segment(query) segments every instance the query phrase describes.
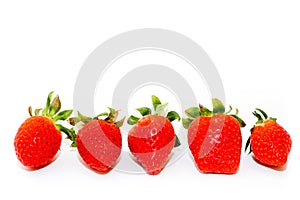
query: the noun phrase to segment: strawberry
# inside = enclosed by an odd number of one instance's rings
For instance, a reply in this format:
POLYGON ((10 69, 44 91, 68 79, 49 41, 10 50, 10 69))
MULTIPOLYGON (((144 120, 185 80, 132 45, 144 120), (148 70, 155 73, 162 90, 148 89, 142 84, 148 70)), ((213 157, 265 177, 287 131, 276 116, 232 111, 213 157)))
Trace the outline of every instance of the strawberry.
POLYGON ((124 117, 121 121, 115 122, 119 112, 109 107, 110 113, 103 113, 93 118, 94 119, 81 115, 83 114, 78 113, 78 118, 71 118, 70 122, 73 125, 79 122, 83 122, 84 124, 82 128, 78 132, 76 139, 76 143, 79 154, 84 162, 91 168, 98 172, 103 174, 109 172, 115 165, 121 153, 122 147, 122 138, 121 133, 119 127, 123 125, 124 117), (105 115, 105 119, 100 119, 98 118, 105 115))
POLYGON ((281 126, 276 122, 276 118, 269 117, 263 110, 257 108, 253 113, 258 119, 258 120, 251 130, 251 134, 246 144, 245 152, 250 144, 250 150, 249 155, 252 151, 255 158, 261 163, 265 165, 278 167, 286 164, 287 162, 288 156, 291 150, 292 142, 291 138, 288 132, 281 126))
POLYGON ((140 118, 134 116, 130 116, 127 122, 131 125, 136 125, 129 131, 128 138, 128 142, 129 148, 131 152, 134 156, 139 164, 143 167, 148 174, 152 175, 156 175, 160 173, 166 165, 170 156, 170 154, 174 146, 179 146, 180 142, 175 134, 174 129, 170 122, 176 119, 180 120, 180 116, 174 111, 168 112, 166 117, 162 115, 164 115, 167 104, 162 104, 158 97, 152 95, 152 101, 154 109, 154 114, 150 114, 152 113, 151 109, 146 107, 136 109, 141 113, 142 117, 140 118))
POLYGON ((52 102, 52 97, 53 91, 48 96, 45 109, 36 109, 33 116, 31 107, 29 107, 29 113, 31 117, 25 120, 19 128, 14 140, 14 144, 15 150, 17 157, 22 164, 27 167, 32 168, 40 168, 48 164, 53 160, 59 149, 61 144, 62 139, 61 130, 67 131, 68 129, 57 123, 57 121, 66 119, 72 114, 72 110, 67 110, 59 112, 61 107, 61 103, 59 98, 57 95, 52 102))
POLYGON ((242 141, 241 131, 240 127, 244 127, 246 125, 241 118, 237 117, 238 111, 237 109, 236 114, 229 114, 232 110, 231 106, 229 111, 225 113, 225 108, 221 101, 217 99, 212 99, 213 107, 213 112, 201 105, 199 107, 192 107, 186 110, 185 112, 189 118, 182 119, 184 128, 188 129, 188 140, 189 148, 193 156, 195 162, 199 170, 204 173, 229 174, 234 174, 239 170, 242 141))

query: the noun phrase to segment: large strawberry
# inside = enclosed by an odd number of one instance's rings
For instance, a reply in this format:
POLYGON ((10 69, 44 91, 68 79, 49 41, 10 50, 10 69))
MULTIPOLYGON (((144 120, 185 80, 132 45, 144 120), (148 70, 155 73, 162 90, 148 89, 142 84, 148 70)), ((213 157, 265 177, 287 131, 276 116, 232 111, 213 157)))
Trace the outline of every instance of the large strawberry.
POLYGON ((131 125, 135 125, 130 131, 128 135, 128 142, 129 148, 131 152, 135 157, 137 161, 145 170, 148 174, 152 175, 156 175, 160 173, 166 165, 168 161, 171 152, 174 146, 181 145, 175 133, 171 122, 176 119, 180 120, 180 116, 174 111, 168 112, 166 117, 164 116, 166 112, 165 111, 167 104, 162 104, 158 97, 152 95, 152 101, 154 109, 153 115, 150 108, 144 107, 136 109, 142 114, 142 119, 131 115, 127 122, 131 125))
POLYGON ((239 128, 246 126, 242 119, 237 116, 238 110, 235 115, 229 114, 231 110, 225 113, 225 108, 221 101, 217 99, 212 99, 213 107, 213 112, 201 105, 198 107, 191 107, 185 111, 189 118, 182 119, 184 128, 188 129, 188 142, 190 150, 194 158, 194 160, 199 170, 204 173, 233 174, 237 172, 239 168, 242 143, 241 129, 239 128))
POLYGON ((121 153, 122 147, 122 138, 121 133, 119 127, 123 125, 124 118, 117 122, 116 121, 119 112, 109 107, 110 113, 103 113, 93 118, 86 117, 79 113, 77 118, 71 118, 70 122, 73 125, 79 122, 83 122, 84 124, 82 128, 78 132, 76 139, 76 143, 78 151, 83 161, 91 168, 95 170, 100 173, 108 173, 115 165, 121 153), (103 117, 104 115, 105 119, 101 119, 98 117, 103 117))
POLYGON ((286 130, 276 122, 276 118, 269 117, 263 110, 257 108, 253 113, 258 119, 258 120, 251 130, 251 134, 246 144, 245 152, 250 145, 250 154, 252 151, 256 159, 260 162, 266 165, 272 166, 276 166, 276 167, 285 165, 287 161, 292 145, 292 141, 290 136, 286 130))
POLYGON ((29 107, 29 113, 31 117, 25 120, 19 128, 14 140, 14 144, 15 150, 17 157, 22 164, 27 167, 34 168, 39 168, 44 166, 50 163, 53 159, 57 153, 60 147, 62 138, 61 131, 65 131, 69 132, 69 130, 56 122, 67 119, 72 113, 72 110, 67 110, 59 112, 61 108, 61 103, 59 98, 57 95, 52 102, 52 97, 53 91, 48 96, 45 109, 36 109, 33 116, 32 107, 29 107))

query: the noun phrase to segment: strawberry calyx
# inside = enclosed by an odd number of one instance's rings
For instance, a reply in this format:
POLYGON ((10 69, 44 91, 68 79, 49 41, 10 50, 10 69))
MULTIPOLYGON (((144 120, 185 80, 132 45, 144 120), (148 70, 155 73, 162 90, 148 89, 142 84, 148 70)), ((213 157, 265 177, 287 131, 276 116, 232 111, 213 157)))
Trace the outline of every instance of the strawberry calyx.
POLYGON ((62 125, 57 122, 60 121, 64 121, 68 119, 71 115, 73 112, 73 110, 66 110, 60 111, 61 109, 61 102, 59 97, 57 94, 53 99, 52 97, 54 92, 52 90, 48 95, 45 108, 38 108, 33 111, 31 105, 28 109, 29 115, 32 116, 43 116, 48 118, 52 120, 55 126, 59 131, 64 132, 68 137, 76 137, 75 132, 73 128, 69 129, 62 125))
MULTIPOLYGON (((151 96, 152 100, 153 110, 147 107, 143 107, 135 109, 141 114, 142 117, 153 114, 154 115, 167 117, 166 118, 171 122, 175 120, 181 121, 180 120, 181 118, 177 112, 173 111, 171 111, 167 112, 167 109, 168 103, 166 103, 162 104, 160 100, 157 96, 153 95, 151 96)), ((130 125, 135 125, 140 119, 141 118, 136 116, 132 115, 128 118, 127 123, 130 125)), ((176 134, 176 141, 174 147, 177 147, 181 145, 179 138, 178 138, 176 134)))
POLYGON ((109 112, 105 112, 101 113, 96 116, 92 118, 84 115, 78 111, 78 116, 76 117, 69 118, 68 122, 73 126, 74 126, 79 123, 86 124, 91 121, 93 120, 97 120, 102 119, 109 123, 113 123, 119 127, 120 127, 123 125, 125 118, 124 116, 121 120, 117 121, 117 116, 118 118, 119 111, 109 107, 108 106, 109 112))
MULTIPOLYGON (((267 120, 271 120, 276 122, 277 119, 273 117, 268 117, 268 116, 262 109, 258 108, 256 108, 252 113, 257 119, 257 121, 254 126, 250 129, 251 134, 252 134, 252 132, 256 125, 262 124, 267 120)), ((250 146, 250 149, 248 153, 249 155, 252 151, 252 149, 250 143, 250 139, 251 135, 250 135, 248 139, 247 140, 245 148, 245 153, 250 146)))
POLYGON ((241 127, 245 127, 246 125, 244 121, 238 116, 238 110, 237 108, 235 114, 230 114, 232 110, 232 108, 233 107, 229 106, 229 111, 225 112, 225 107, 222 102, 218 99, 217 98, 213 98, 212 101, 213 109, 212 111, 200 104, 199 103, 199 107, 191 107, 186 110, 185 111, 185 112, 188 117, 189 118, 182 118, 183 127, 186 129, 188 129, 193 120, 197 118, 197 117, 204 116, 211 117, 217 114, 224 114, 229 115, 235 118, 238 122, 240 126, 241 127))
MULTIPOLYGON (((108 112, 104 112, 92 118, 84 115, 78 111, 78 115, 77 117, 73 117, 68 119, 68 123, 73 126, 77 125, 78 124, 84 125, 93 120, 98 120, 102 119, 109 123, 112 123, 120 127, 123 125, 125 118, 124 116, 120 121, 116 121, 118 116, 119 111, 109 107, 109 114, 108 112)), ((76 147, 76 135, 74 130, 74 134, 68 135, 68 140, 69 138, 72 142, 72 147, 76 147)))

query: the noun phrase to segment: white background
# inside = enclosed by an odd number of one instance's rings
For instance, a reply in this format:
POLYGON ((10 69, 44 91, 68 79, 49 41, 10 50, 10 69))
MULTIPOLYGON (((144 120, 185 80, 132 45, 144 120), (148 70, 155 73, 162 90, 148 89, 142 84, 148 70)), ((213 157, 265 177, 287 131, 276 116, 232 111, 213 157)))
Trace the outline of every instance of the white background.
MULTIPOLYGON (((45 3, 38 1, 0 1, 0 80, 1 94, 0 161, 0 198, 47 199, 61 198, 70 199, 100 199, 107 198, 156 199, 160 198, 171 199, 184 199, 188 198, 209 199, 225 198, 238 199, 269 198, 278 199, 284 198, 291 199, 299 198, 298 188, 300 175, 299 146, 300 140, 298 123, 299 101, 298 88, 300 83, 298 69, 300 65, 300 3, 296 1, 231 1, 186 1, 179 3, 175 1, 111 1, 107 2, 91 1, 53 1, 45 3), (28 116, 26 110, 29 105, 36 107, 42 106, 49 91, 53 90, 60 95, 64 108, 72 108, 73 92, 75 81, 82 64, 90 53, 100 44, 111 37, 129 30, 148 27, 169 29, 183 34, 195 41, 208 53, 218 69, 224 84, 227 102, 240 109, 240 116, 246 120, 248 125, 243 131, 244 144, 255 119, 250 114, 256 106, 262 108, 271 115, 278 118, 278 122, 292 135, 293 145, 288 165, 284 171, 277 171, 259 165, 249 156, 243 154, 239 172, 235 175, 202 175, 195 167, 188 153, 177 162, 164 170, 160 175, 156 176, 126 174, 114 171, 106 175, 99 175, 85 167, 80 161, 76 152, 68 149, 65 142, 57 159, 50 165, 37 171, 28 171, 20 165, 14 154, 13 140, 19 126, 28 116)), ((168 101, 168 95, 161 97, 163 101, 168 101)), ((134 99, 146 98, 138 95, 134 99)), ((129 104, 130 109, 138 106, 129 104)))

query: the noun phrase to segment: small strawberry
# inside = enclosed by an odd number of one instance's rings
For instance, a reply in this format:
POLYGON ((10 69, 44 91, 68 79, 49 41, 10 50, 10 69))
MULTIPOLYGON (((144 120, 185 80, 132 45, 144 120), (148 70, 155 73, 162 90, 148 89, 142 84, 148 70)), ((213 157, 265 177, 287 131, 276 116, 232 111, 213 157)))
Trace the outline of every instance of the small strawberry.
POLYGON ((183 119, 182 120, 184 128, 188 129, 188 143, 195 162, 201 172, 206 173, 229 174, 233 174, 237 172, 239 168, 242 143, 241 131, 240 127, 244 127, 246 124, 237 116, 238 110, 235 115, 229 114, 232 110, 231 106, 229 111, 225 113, 225 108, 221 101, 217 99, 212 99, 213 107, 213 112, 201 105, 198 107, 191 107, 185 111, 189 118, 183 119))
POLYGON ((128 120, 128 124, 132 125, 136 124, 130 131, 128 135, 128 142, 129 148, 131 152, 135 157, 137 161, 145 170, 148 174, 152 175, 156 175, 160 173, 166 165, 168 161, 171 152, 174 146, 179 146, 180 142, 175 134, 174 129, 170 122, 176 119, 180 120, 180 116, 174 111, 168 112, 166 117, 162 116, 166 113, 165 110, 167 104, 162 104, 158 97, 152 95, 152 101, 154 109, 154 114, 151 114, 152 112, 150 108, 144 107, 137 109, 143 117, 139 118, 134 116, 130 116, 128 120))
POLYGON ((110 113, 103 113, 93 118, 86 117, 79 113, 77 118, 71 118, 70 123, 73 125, 79 122, 83 122, 84 124, 82 128, 78 132, 76 139, 76 143, 78 151, 83 161, 91 168, 95 170, 100 173, 108 173, 115 165, 121 153, 122 147, 122 138, 121 133, 119 127, 123 125, 124 118, 116 123, 116 119, 119 112, 109 107, 110 113), (98 118, 105 115, 105 119, 100 119, 98 118))
POLYGON ((292 141, 290 136, 286 130, 276 122, 276 118, 269 117, 263 110, 257 108, 253 113, 258 119, 258 120, 251 130, 251 134, 246 144, 245 152, 250 144, 250 150, 249 155, 252 151, 257 160, 263 164, 277 167, 285 165, 287 162, 288 156, 290 152, 292 144, 292 141))
POLYGON ((57 123, 57 121, 66 119, 72 114, 72 110, 67 110, 59 112, 61 107, 61 103, 59 98, 57 95, 52 102, 52 97, 53 91, 48 96, 45 109, 36 109, 33 116, 31 107, 29 107, 29 111, 30 117, 24 121, 18 130, 14 140, 14 144, 15 150, 17 157, 22 164, 27 167, 32 168, 39 168, 44 166, 50 163, 53 159, 57 153, 60 147, 62 138, 61 131, 69 131, 68 129, 57 123))

